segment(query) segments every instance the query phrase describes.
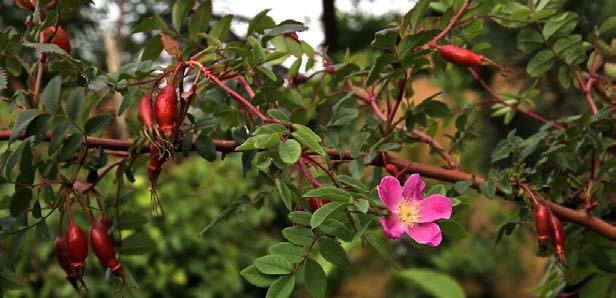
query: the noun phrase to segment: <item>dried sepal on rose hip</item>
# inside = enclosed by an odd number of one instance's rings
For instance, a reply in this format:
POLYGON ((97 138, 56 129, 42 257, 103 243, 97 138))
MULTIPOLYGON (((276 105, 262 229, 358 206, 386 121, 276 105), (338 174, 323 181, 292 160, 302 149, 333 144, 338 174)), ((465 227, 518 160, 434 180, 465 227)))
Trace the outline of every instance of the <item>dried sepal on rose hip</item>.
POLYGON ((164 210, 161 202, 158 196, 157 191, 157 185, 158 179, 162 170, 162 166, 166 161, 169 157, 169 154, 158 147, 151 145, 150 148, 149 158, 150 158, 147 170, 148 172, 149 185, 150 195, 151 193, 150 208, 151 212, 155 214, 164 214, 164 210))
POLYGON ((502 73, 507 73, 507 70, 493 61, 484 56, 471 51, 467 49, 450 44, 446 45, 435 46, 443 59, 451 63, 456 65, 465 67, 478 68, 482 66, 486 66, 493 67, 497 69, 502 73))

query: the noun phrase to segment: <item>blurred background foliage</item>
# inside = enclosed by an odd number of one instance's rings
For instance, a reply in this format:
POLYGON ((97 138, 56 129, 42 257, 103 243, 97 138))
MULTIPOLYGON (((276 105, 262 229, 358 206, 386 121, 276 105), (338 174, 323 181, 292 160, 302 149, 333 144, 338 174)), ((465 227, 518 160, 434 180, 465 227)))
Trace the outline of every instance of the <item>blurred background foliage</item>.
MULTIPOLYGON (((238 154, 210 164, 192 156, 167 165, 159 183, 159 193, 164 203, 166 213, 164 217, 151 219, 147 216, 149 200, 145 171, 136 173, 136 181, 125 189, 122 210, 133 210, 123 218, 138 221, 150 221, 141 229, 155 240, 147 255, 122 256, 122 261, 134 279, 144 297, 264 297, 265 290, 250 285, 241 278, 239 271, 259 256, 264 255, 270 245, 282 239, 280 230, 291 223, 276 210, 283 207, 275 196, 257 196, 262 191, 267 191, 270 182, 254 175, 243 176, 238 154), (246 205, 199 238, 199 232, 231 202, 240 198, 245 193, 251 200, 262 199, 267 208, 256 208, 246 205)), ((437 248, 417 247, 408 239, 388 243, 394 255, 394 264, 401 268, 435 268, 452 276, 462 284, 469 297, 533 297, 531 288, 540 282, 547 265, 547 259, 536 256, 535 240, 527 233, 531 228, 528 224, 496 244, 500 228, 508 222, 517 222, 520 217, 516 209, 501 200, 489 200, 478 196, 472 198, 472 208, 456 216, 469 230, 469 236, 463 239, 445 238, 446 245, 437 248)), ((354 247, 350 254, 351 266, 330 272, 328 297, 428 297, 416 286, 398 277, 385 261, 368 249, 354 247)), ((6 297, 74 297, 74 292, 57 264, 52 252, 55 229, 51 228, 50 240, 45 243, 34 243, 34 232, 27 233, 16 260, 17 272, 28 272, 29 289, 6 292, 6 297)), ((336 18, 336 44, 328 45, 330 57, 339 62, 347 55, 353 55, 353 61, 363 65, 376 57, 369 47, 375 33, 400 17, 395 15, 371 16, 337 13, 336 18)), ((490 118, 490 110, 486 109, 477 126, 482 142, 469 147, 462 159, 463 167, 474 172, 486 174, 492 146, 511 128, 515 127, 519 135, 526 136, 537 129, 538 124, 524 117, 515 117, 506 130, 501 118, 490 118)), ((73 37, 75 56, 93 63, 102 69, 106 69, 106 55, 99 20, 108 13, 104 5, 99 9, 89 8, 76 11, 65 28, 73 37)), ((123 63, 136 60, 148 36, 126 37, 137 21, 157 13, 170 24, 170 1, 126 0, 124 16, 121 27, 125 35, 121 38, 121 59, 123 63)), ((479 97, 471 92, 477 84, 462 68, 451 68, 446 76, 426 82, 417 79, 416 96, 443 89, 447 95, 443 97, 450 105, 462 107, 468 99, 479 97)), ((492 48, 482 52, 497 61, 506 61, 509 67, 526 65, 528 58, 512 55, 516 36, 493 23, 486 22, 480 37, 480 42, 489 42, 492 48)), ((614 13, 615 0, 589 1, 566 1, 565 7, 579 13, 581 32, 586 32, 614 13)), ((549 118, 579 109, 583 102, 569 99, 569 94, 553 79, 540 82, 554 96, 537 102, 537 112, 549 118)), ((101 278, 105 273, 91 257, 87 266, 86 281, 93 297, 112 297, 120 294, 118 281, 107 275, 107 284, 101 278)), ((0 28, 21 27, 27 13, 13 5, 13 0, 1 0, 0 5, 0 28)), ((100 196, 110 202, 115 194, 114 177, 106 177, 100 196)), ((418 160, 431 160, 426 149, 418 147, 402 153, 418 160)), ((0 104, 0 127, 8 127, 13 118, 0 104)), ((57 214, 47 220, 50 227, 57 227, 57 214)), ((504 83, 503 79, 495 76, 492 84, 504 83)), ((295 297, 309 297, 299 289, 295 297)), ((1 189, 3 197, 9 195, 10 189, 1 189)), ((122 231, 124 237, 131 231, 122 231)))

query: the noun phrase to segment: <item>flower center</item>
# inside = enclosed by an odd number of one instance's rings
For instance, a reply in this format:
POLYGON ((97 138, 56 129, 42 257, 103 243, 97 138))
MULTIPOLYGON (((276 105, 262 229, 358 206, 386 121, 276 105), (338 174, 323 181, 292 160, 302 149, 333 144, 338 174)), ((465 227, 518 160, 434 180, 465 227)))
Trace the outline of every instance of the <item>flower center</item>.
POLYGON ((408 226, 413 226, 420 221, 421 217, 420 207, 419 202, 406 199, 403 199, 397 211, 397 215, 404 224, 408 226))

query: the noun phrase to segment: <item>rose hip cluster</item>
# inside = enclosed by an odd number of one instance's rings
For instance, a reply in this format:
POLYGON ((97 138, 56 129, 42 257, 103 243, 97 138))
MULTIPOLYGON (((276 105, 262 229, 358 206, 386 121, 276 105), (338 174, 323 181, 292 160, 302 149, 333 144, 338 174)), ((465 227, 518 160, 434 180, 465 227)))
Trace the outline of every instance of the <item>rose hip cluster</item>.
POLYGON ((535 205, 535 220, 539 250, 542 252, 546 251, 548 242, 551 239, 552 244, 556 258, 561 263, 565 263, 565 234, 561 222, 543 203, 537 202, 535 205))
MULTIPOLYGON (((71 220, 69 218, 69 225, 65 236, 58 235, 55 242, 55 254, 58 261, 61 266, 66 273, 66 277, 75 289, 79 289, 79 280, 83 284, 82 278, 85 268, 85 263, 88 253, 88 240, 83 230, 71 220)), ((112 235, 109 232, 112 226, 112 222, 106 213, 102 213, 98 221, 94 222, 91 226, 89 232, 89 244, 101 265, 109 269, 116 275, 121 276, 123 268, 122 264, 118 261, 115 255, 114 242, 112 235)))
POLYGON ((150 182, 151 202, 151 210, 155 212, 165 213, 164 212, 156 191, 157 180, 162 170, 162 166, 173 154, 174 149, 173 145, 174 141, 174 137, 173 132, 178 115, 178 99, 173 80, 169 80, 168 84, 161 90, 157 94, 155 102, 152 102, 152 93, 154 88, 140 100, 138 114, 144 126, 144 134, 151 144, 150 149, 150 161, 148 167, 148 177, 150 182))

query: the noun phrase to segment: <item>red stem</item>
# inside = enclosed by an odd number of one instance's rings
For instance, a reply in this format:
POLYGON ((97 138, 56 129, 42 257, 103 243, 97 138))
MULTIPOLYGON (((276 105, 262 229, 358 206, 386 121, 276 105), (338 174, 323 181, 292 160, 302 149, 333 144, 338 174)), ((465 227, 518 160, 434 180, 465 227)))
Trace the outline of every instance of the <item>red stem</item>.
POLYGON ((480 104, 494 103, 498 103, 504 105, 513 109, 520 113, 528 116, 540 122, 545 124, 550 123, 553 128, 561 130, 565 129, 565 127, 557 123, 552 122, 535 113, 531 108, 527 111, 520 109, 518 106, 506 103, 486 82, 482 79, 476 70, 472 68, 468 68, 469 72, 475 77, 486 91, 494 98, 493 101, 484 101, 480 104))
POLYGON ((206 77, 215 83, 221 88, 231 95, 243 108, 247 109, 255 115, 264 122, 278 122, 274 119, 271 119, 262 114, 259 110, 243 97, 223 83, 223 82, 214 75, 205 67, 201 63, 194 61, 187 61, 187 63, 193 65, 197 65, 206 77))
POLYGON ((473 0, 466 0, 464 3, 453 18, 451 19, 449 24, 436 36, 429 42, 429 45, 433 46, 444 36, 450 31, 464 12, 468 7, 472 1, 473 0))

